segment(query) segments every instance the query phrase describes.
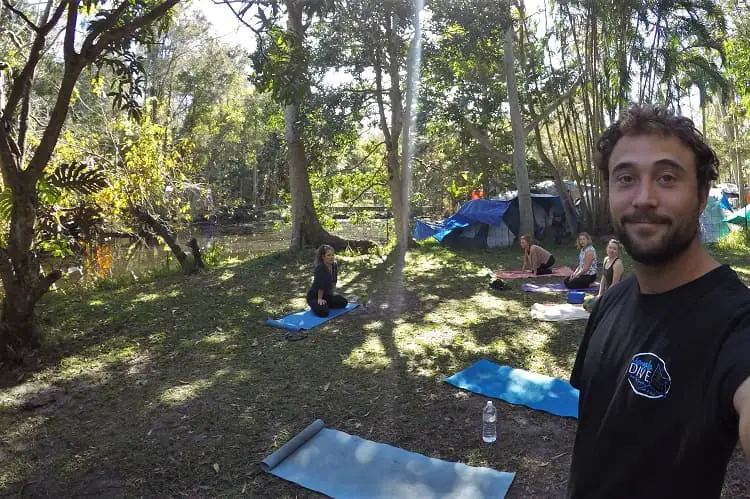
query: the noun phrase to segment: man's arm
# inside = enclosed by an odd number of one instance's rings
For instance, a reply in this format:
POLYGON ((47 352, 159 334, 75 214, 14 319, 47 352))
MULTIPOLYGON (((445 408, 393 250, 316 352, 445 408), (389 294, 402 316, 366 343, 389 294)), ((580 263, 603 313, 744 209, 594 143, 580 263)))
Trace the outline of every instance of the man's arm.
POLYGON ((739 387, 735 392, 733 399, 733 405, 739 417, 739 438, 747 460, 750 460, 750 377, 748 377, 739 387))

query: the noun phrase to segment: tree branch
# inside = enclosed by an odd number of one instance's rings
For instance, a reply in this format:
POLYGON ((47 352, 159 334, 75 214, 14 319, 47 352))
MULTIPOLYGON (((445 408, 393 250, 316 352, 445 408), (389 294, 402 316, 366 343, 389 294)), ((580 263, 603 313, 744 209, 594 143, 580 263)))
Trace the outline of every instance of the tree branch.
POLYGON ((16 34, 11 31, 7 30, 5 32, 8 36, 13 44, 18 49, 22 49, 23 45, 16 34))
POLYGON ((246 8, 243 8, 238 11, 230 4, 234 3, 229 0, 225 0, 221 1, 214 0, 214 4, 224 4, 228 6, 238 21, 255 33, 257 35, 261 35, 261 30, 258 30, 252 26, 244 20, 244 12, 245 14, 252 4, 247 4, 246 8))
MULTIPOLYGON (((84 55, 86 62, 90 62, 97 57, 113 42, 118 41, 165 15, 168 11, 180 2, 180 0, 164 0, 163 2, 142 16, 136 18, 122 26, 102 33, 98 41, 91 46, 92 53, 84 55)), ((83 46, 92 36, 88 35, 83 46)), ((83 55, 84 50, 80 51, 83 55)))
POLYGON ((76 2, 71 0, 68 0, 68 15, 65 30, 63 52, 66 65, 71 65, 77 62, 77 55, 75 51, 75 43, 77 19, 78 14, 76 2))
POLYGON ((58 269, 56 269, 51 272, 42 278, 40 280, 34 292, 34 300, 37 301, 46 293, 47 293, 52 285, 58 280, 62 277, 62 272, 58 269))
POLYGON ((528 137, 540 123, 548 118, 557 108, 560 104, 571 97, 582 81, 582 77, 580 74, 575 81, 567 91, 556 99, 556 100, 546 107, 540 115, 533 118, 532 121, 524 126, 524 135, 528 137))
POLYGON ((376 43, 375 56, 375 66, 376 96, 382 132, 383 132, 386 144, 391 144, 391 137, 385 113, 385 107, 383 97, 382 74, 382 57, 380 45, 376 43))
POLYGON ((25 137, 28 126, 28 120, 30 104, 31 80, 27 80, 24 86, 19 119, 18 140, 17 138, 19 152, 21 157, 19 162, 23 163, 22 159, 25 147, 25 137))
POLYGON ((470 121, 468 117, 463 116, 464 123, 470 135, 480 143, 490 155, 504 163, 512 164, 512 154, 505 153, 497 149, 490 143, 488 138, 470 121))
MULTIPOLYGON (((75 30, 75 24, 66 34, 65 69, 57 97, 46 128, 38 146, 29 162, 26 172, 32 179, 36 180, 42 175, 44 167, 48 163, 58 139, 66 118, 70 105, 70 98, 73 92, 78 76, 84 67, 89 64, 105 50, 110 43, 120 40, 147 24, 161 17, 180 0, 165 0, 161 4, 142 16, 136 18, 122 27, 116 28, 108 32, 104 32, 97 42, 85 51, 82 49, 80 56, 75 54, 73 47, 75 30)), ((70 9, 68 19, 68 26, 71 27, 71 20, 77 13, 77 0, 68 0, 70 9)), ((90 41, 90 36, 85 40, 90 41)))
POLYGON ((354 206, 354 203, 358 201, 363 195, 373 187, 377 185, 382 183, 375 180, 368 185, 357 195, 352 199, 347 202, 350 208, 354 206))
POLYGON ((91 30, 84 40, 81 49, 82 54, 90 52, 95 44, 95 40, 101 35, 108 30, 113 30, 116 23, 120 17, 131 5, 129 1, 123 1, 116 9, 107 15, 105 19, 97 23, 91 30))
POLYGON ((35 24, 21 11, 12 6, 7 0, 3 0, 3 5, 17 16, 20 17, 29 28, 36 33, 39 33, 40 27, 35 24))
POLYGON ((348 168, 345 168, 341 170, 337 170, 336 173, 338 175, 345 174, 349 172, 357 170, 364 162, 376 152, 377 152, 381 145, 385 145, 385 142, 380 142, 374 146, 367 154, 363 159, 356 164, 348 168))
MULTIPOLYGON (((62 14, 62 9, 58 8, 53 15, 49 22, 40 28, 35 29, 36 33, 27 61, 23 69, 14 80, 3 114, 4 119, 8 120, 8 123, 12 123, 15 115, 15 111, 23 96, 25 85, 30 83, 33 78, 35 69, 41 59, 41 55, 45 48, 45 37, 59 20, 62 14)), ((7 0, 2 1, 7 2, 7 0)))

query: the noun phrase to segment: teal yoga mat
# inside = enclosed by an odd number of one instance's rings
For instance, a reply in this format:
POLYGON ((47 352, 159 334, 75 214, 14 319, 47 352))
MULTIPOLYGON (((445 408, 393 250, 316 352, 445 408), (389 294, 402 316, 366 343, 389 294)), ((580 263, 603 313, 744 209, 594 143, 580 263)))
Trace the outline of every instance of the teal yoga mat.
POLYGON ((436 459, 385 444, 374 442, 336 430, 326 428, 322 420, 318 419, 280 448, 262 461, 261 467, 264 471, 302 486, 335 498, 369 499, 416 498, 424 499, 439 498, 504 498, 516 474, 436 459))
POLYGON ((344 309, 330 309, 328 317, 323 318, 316 315, 310 310, 301 311, 287 316, 277 320, 273 319, 267 319, 266 322, 267 325, 293 331, 305 330, 314 328, 325 322, 348 312, 359 306, 355 303, 349 303, 344 309))
POLYGON ((495 364, 487 360, 481 360, 443 381, 460 388, 489 397, 547 412, 561 416, 578 418, 578 409, 579 391, 572 386, 568 381, 522 370, 495 364))

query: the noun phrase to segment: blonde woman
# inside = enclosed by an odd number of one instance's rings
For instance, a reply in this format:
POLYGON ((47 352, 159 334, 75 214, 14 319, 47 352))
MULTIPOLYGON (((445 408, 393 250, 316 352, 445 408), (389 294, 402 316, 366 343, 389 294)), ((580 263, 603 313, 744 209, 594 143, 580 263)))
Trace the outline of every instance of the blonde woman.
POLYGON ((624 274, 624 267, 620 255, 622 247, 621 243, 615 239, 611 239, 608 243, 606 250, 607 254, 603 263, 603 275, 600 284, 598 296, 586 299, 583 306, 586 311, 591 312, 595 304, 603 294, 621 281, 624 274))
POLYGON ((591 286, 596 279, 598 262, 595 248, 593 246, 591 236, 586 232, 581 232, 578 236, 577 241, 580 248, 579 257, 579 264, 572 274, 564 279, 565 286, 570 289, 585 289, 591 286))
POLYGON ((526 235, 519 236, 519 244, 523 253, 523 258, 522 271, 526 271, 528 265, 529 271, 538 275, 548 275, 552 273, 552 267, 555 262, 554 256, 548 251, 540 246, 532 244, 532 240, 530 236, 526 235))
POLYGON ((598 296, 601 297, 607 290, 621 281, 624 271, 624 267, 620 257, 621 243, 615 239, 611 239, 608 243, 606 251, 607 255, 604 260, 603 265, 603 275, 600 284, 598 296))

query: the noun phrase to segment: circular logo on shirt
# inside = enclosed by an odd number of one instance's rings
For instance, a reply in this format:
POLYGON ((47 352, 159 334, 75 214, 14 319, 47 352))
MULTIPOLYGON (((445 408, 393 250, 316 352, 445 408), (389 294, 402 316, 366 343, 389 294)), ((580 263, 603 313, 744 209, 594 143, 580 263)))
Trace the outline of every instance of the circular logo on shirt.
POLYGON ((648 352, 635 354, 628 368, 627 377, 632 389, 636 394, 649 398, 665 398, 669 391, 671 386, 671 377, 668 372, 664 360, 655 354, 648 352))

